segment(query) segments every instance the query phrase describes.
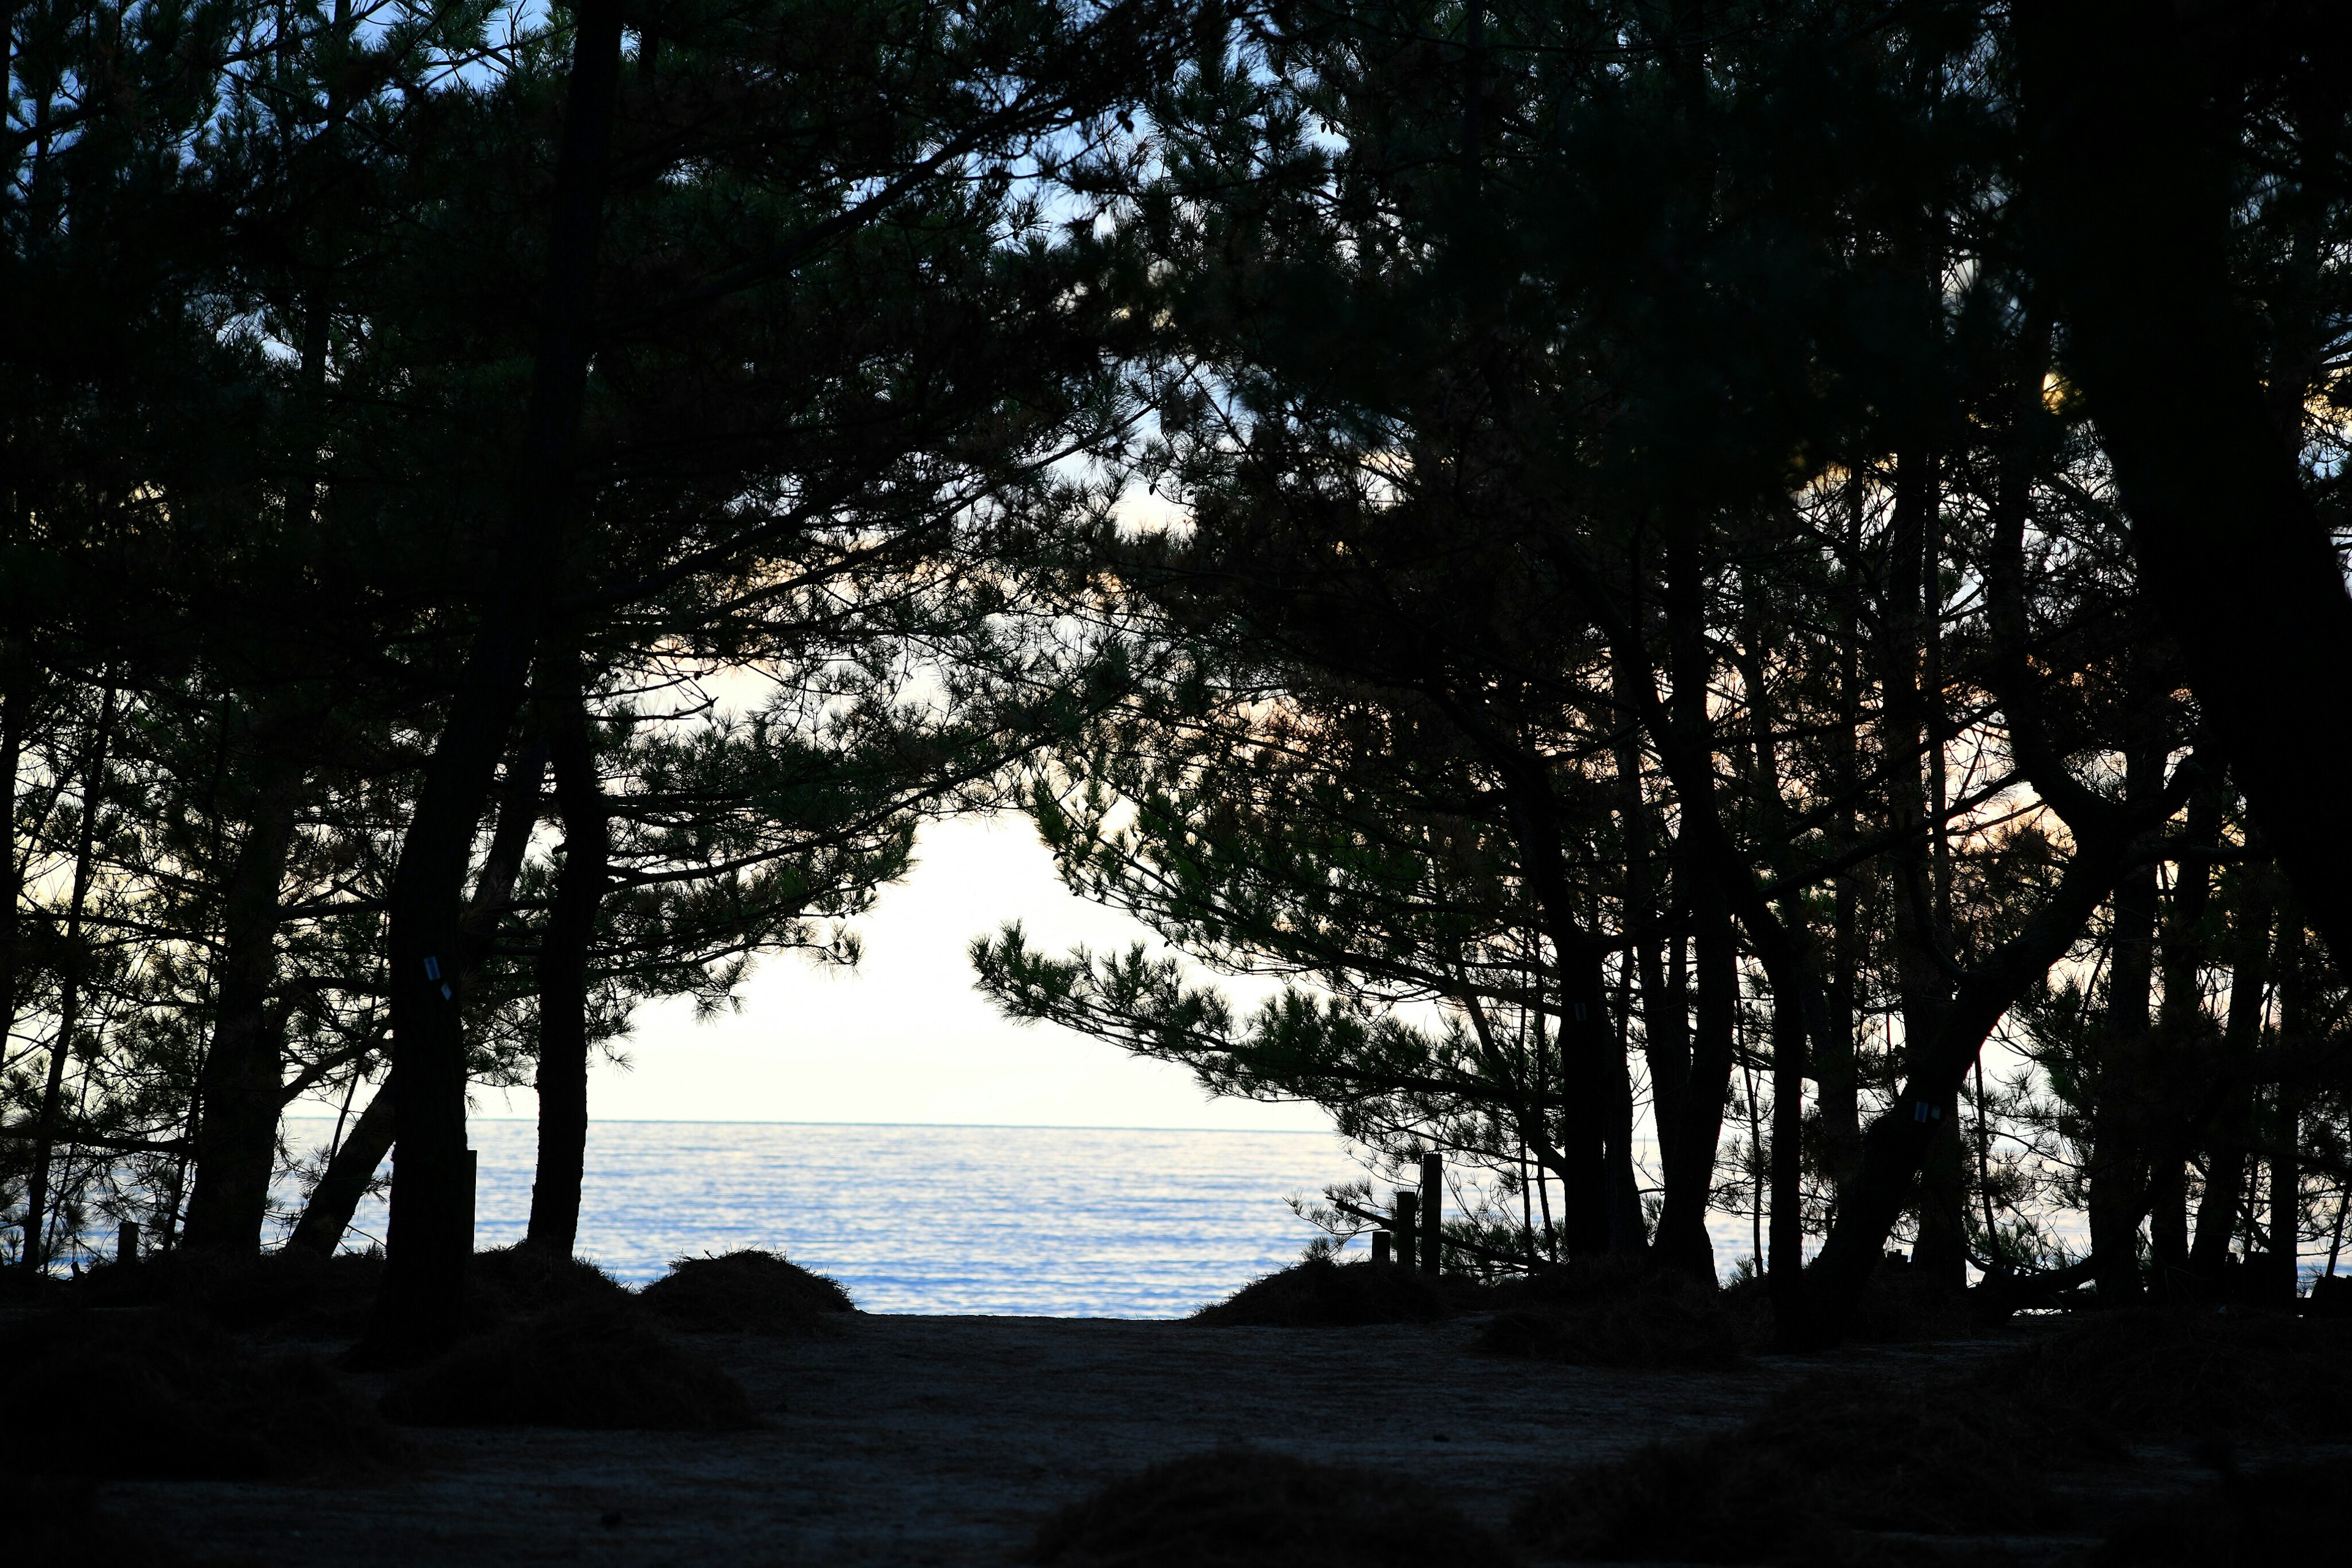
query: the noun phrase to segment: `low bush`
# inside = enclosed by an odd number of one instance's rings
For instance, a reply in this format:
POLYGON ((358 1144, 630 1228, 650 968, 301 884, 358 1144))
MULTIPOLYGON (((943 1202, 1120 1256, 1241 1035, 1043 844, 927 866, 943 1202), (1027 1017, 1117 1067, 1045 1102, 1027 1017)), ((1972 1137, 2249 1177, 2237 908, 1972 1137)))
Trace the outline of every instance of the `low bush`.
POLYGON ((2313 1558, 2339 1530, 2344 1499, 2352 1495, 2352 1462, 2342 1458, 2275 1465, 2250 1473, 2242 1472, 2224 1457, 2216 1483, 2207 1490, 2137 1511, 2105 1542, 2094 1560, 2099 1568, 2267 1568, 2313 1558))
POLYGON ((467 1276, 470 1317, 485 1327, 577 1304, 625 1309, 632 1299, 627 1288, 588 1261, 520 1244, 475 1253, 467 1276))
POLYGON ((1026 1561, 1063 1568, 1498 1568, 1511 1560, 1507 1549, 1490 1534, 1403 1478, 1323 1465, 1254 1449, 1225 1449, 1160 1464, 1111 1484, 1050 1518, 1041 1529, 1026 1561))
POLYGON ((1223 1326, 1248 1325, 1297 1327, 1348 1326, 1432 1321, 1446 1317, 1450 1310, 1445 1289, 1423 1274, 1395 1263, 1342 1262, 1313 1257, 1249 1284, 1225 1300, 1202 1308, 1193 1314, 1194 1321, 1223 1326))
POLYGON ((384 1268, 381 1256, 343 1255, 329 1258, 288 1251, 247 1257, 177 1250, 97 1267, 66 1287, 63 1298, 79 1306, 152 1308, 205 1319, 234 1332, 305 1339, 351 1339, 364 1331, 384 1268))
POLYGON ((792 1263, 782 1253, 749 1248, 716 1255, 674 1260, 669 1274, 644 1289, 641 1299, 646 1307, 677 1327, 694 1331, 753 1332, 788 1336, 809 1332, 830 1315, 856 1311, 855 1303, 837 1281, 792 1263))
POLYGON ((1974 1379, 1922 1384, 1833 1375, 1811 1381, 1777 1398, 1759 1417, 1734 1432, 1652 1444, 1621 1459, 1575 1472, 1535 1494, 1515 1515, 1514 1531, 1530 1548, 1573 1560, 1722 1562, 1866 1560, 1864 1531, 1934 1536, 2041 1530, 2065 1522, 2066 1510, 2048 1481, 2053 1466, 2114 1450, 2100 1431, 1992 1396, 1974 1379))
POLYGON ((1496 1291, 1508 1306, 1482 1331, 1480 1347, 1496 1353, 1587 1365, 1628 1367, 1720 1369, 1738 1363, 1741 1352, 1733 1319, 1707 1287, 1681 1276, 1605 1261, 1551 1271, 1496 1291))
POLYGON ((0 1407, 0 1468, 17 1472, 156 1479, 250 1479, 359 1475, 396 1467, 407 1458, 406 1444, 319 1358, 307 1353, 256 1358, 204 1319, 140 1310, 75 1310, 23 1321, 11 1338, 18 1374, 0 1407))
POLYGON ((681 1348, 631 1310, 589 1301, 576 1303, 473 1339, 399 1378, 382 1398, 383 1414, 404 1425, 452 1426, 548 1426, 605 1429, 738 1430, 760 1424, 746 1394, 725 1372, 681 1348))
POLYGON ((2322 1438, 2352 1436, 2352 1324, 2242 1308, 2150 1305, 2091 1313, 1993 1363, 1985 1373, 1986 1386, 2014 1402, 2076 1412, 2124 1432, 2148 1436, 2231 1435, 2322 1438))

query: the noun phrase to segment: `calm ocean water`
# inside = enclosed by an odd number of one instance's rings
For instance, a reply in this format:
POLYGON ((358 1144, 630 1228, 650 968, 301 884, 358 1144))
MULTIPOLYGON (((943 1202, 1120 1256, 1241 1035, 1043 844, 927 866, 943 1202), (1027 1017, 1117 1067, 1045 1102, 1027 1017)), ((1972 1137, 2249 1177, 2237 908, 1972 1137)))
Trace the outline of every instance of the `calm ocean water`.
MULTIPOLYGON (((1056 1128, 615 1121, 591 1126, 580 1250, 629 1284, 658 1279, 673 1258, 744 1247, 772 1247, 844 1283, 862 1308, 883 1312, 1177 1317, 1296 1258, 1313 1232, 1282 1201, 1360 1173, 1330 1134, 1056 1128)), ((537 1131, 530 1121, 473 1121, 469 1138, 478 1152, 478 1245, 488 1247, 520 1239, 528 1216, 537 1131)), ((383 1234, 385 1209, 380 1198, 360 1211, 349 1246, 383 1234)), ((331 1121, 291 1126, 295 1145, 325 1142, 331 1121)))

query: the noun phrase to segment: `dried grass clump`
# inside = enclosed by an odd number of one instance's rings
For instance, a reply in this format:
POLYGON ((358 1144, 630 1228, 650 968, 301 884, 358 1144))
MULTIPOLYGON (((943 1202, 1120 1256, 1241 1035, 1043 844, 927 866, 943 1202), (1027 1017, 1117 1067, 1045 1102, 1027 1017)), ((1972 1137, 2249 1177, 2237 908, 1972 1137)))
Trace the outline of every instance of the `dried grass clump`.
POLYGON ((1734 1432, 1650 1445, 1623 1458, 1574 1473, 1530 1497, 1515 1516, 1514 1531, 1530 1548, 1565 1558, 1716 1563, 1867 1559, 1870 1531, 1928 1536, 2041 1530, 2063 1522, 2067 1513, 2047 1480, 2052 1464, 2103 1445, 2097 1433, 2050 1422, 1964 1383, 1926 1385, 1832 1376, 1811 1381, 1778 1398, 1760 1417, 1734 1432))
POLYGON ((1985 1374, 1986 1386, 2021 1404, 2076 1412, 2126 1432, 2151 1436, 2233 1434, 2321 1438, 2352 1435, 2352 1326, 2245 1309, 2146 1306, 2095 1313, 1996 1363, 1985 1374))
POLYGON ((358 1400, 322 1360, 302 1353, 263 1359, 248 1354, 214 1325, 196 1318, 140 1310, 56 1312, 21 1324, 12 1342, 22 1349, 21 1377, 0 1405, 0 1467, 13 1472, 163 1479, 217 1479, 362 1475, 397 1467, 407 1458, 407 1447, 382 1418, 358 1400))
POLYGON ((814 1331, 828 1315, 855 1312, 855 1304, 839 1282, 790 1262, 782 1253, 747 1247, 721 1255, 677 1258, 667 1275, 644 1289, 640 1297, 645 1306, 676 1326, 689 1331, 750 1332, 791 1336, 814 1331))
POLYGON ((1478 1526, 1403 1478, 1318 1464, 1260 1450, 1225 1449, 1163 1463, 1115 1483, 1050 1518, 1041 1529, 1026 1561, 1065 1568, 1499 1568, 1512 1560, 1504 1546, 1478 1526))
POLYGON ((1448 1316, 1449 1304, 1443 1288, 1425 1275, 1394 1263, 1339 1262, 1315 1257, 1258 1279, 1226 1300, 1197 1310, 1192 1321, 1222 1326, 1247 1325, 1297 1327, 1345 1326, 1433 1321, 1448 1316))
POLYGON ((685 1351, 630 1311, 592 1302, 574 1304, 467 1342, 402 1377, 383 1396, 381 1408, 392 1419, 407 1425, 454 1426, 550 1426, 598 1429, 740 1430, 760 1424, 745 1392, 724 1371, 685 1351))
POLYGON ((1526 1304, 1498 1314, 1481 1333, 1480 1347, 1496 1353, 1585 1365, 1724 1369, 1741 1360, 1738 1338, 1732 1316, 1708 1288, 1676 1274, 1599 1263, 1549 1273, 1510 1289, 1504 1299, 1526 1304))
POLYGON ((572 1306, 597 1306, 624 1310, 632 1299, 627 1288, 588 1261, 520 1244, 478 1252, 472 1258, 467 1279, 470 1316, 485 1326, 572 1306))

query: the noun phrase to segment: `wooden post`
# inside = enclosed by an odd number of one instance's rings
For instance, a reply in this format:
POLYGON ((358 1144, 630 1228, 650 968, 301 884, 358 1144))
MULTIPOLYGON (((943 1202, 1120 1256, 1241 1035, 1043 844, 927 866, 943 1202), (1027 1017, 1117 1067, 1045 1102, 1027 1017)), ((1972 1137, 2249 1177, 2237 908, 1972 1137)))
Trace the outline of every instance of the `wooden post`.
POLYGON ((1441 1155, 1433 1152, 1423 1154, 1421 1164, 1422 1184, 1419 1206, 1421 1253, 1422 1270, 1433 1278, 1442 1272, 1443 1160, 1441 1155))
POLYGON ((1415 1257, 1416 1213, 1419 1196, 1412 1189, 1396 1189, 1393 1194, 1393 1227, 1399 1249, 1398 1262, 1408 1268, 1413 1267, 1415 1257))
POLYGON ((134 1262, 139 1258, 141 1228, 136 1221, 125 1220, 120 1223, 118 1237, 118 1261, 123 1263, 134 1262))
POLYGON ((1374 1230, 1370 1236, 1370 1261, 1377 1266, 1391 1262, 1391 1250, 1392 1236, 1389 1230, 1374 1230))

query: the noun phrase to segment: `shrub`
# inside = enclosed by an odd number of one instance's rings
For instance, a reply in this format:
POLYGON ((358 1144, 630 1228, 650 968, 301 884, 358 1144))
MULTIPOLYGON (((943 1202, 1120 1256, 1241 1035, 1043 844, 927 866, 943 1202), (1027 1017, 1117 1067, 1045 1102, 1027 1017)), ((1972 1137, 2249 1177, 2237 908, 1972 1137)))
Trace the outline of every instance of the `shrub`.
POLYGON ((1994 1397, 1971 1378, 1926 1384, 1834 1376, 1813 1379, 1777 1398, 1759 1417, 1734 1432, 1652 1444, 1621 1459, 1576 1472, 1536 1493, 1515 1515, 1514 1530, 1528 1545, 1567 1558, 1725 1563, 1855 1557, 1853 1531, 1883 1531, 1930 1535, 2041 1529, 2064 1521, 2065 1510, 2047 1479, 2053 1464, 2107 1447, 2099 1433, 1994 1397))
POLYGON ((1724 1368, 1740 1361, 1739 1343, 1731 1316, 1706 1286, 1675 1274, 1603 1263, 1555 1270, 1497 1292, 1505 1300, 1520 1304, 1497 1315, 1481 1334, 1480 1347, 1494 1352, 1591 1366, 1724 1368))
POLYGON ((2232 1434, 2329 1437, 2352 1434, 2352 1325, 2244 1309, 2150 1305, 2086 1314, 2063 1330, 1997 1361, 1985 1373, 1987 1387, 2015 1402, 2073 1411, 2126 1432, 2149 1436, 2232 1434))
POLYGON ((1160 1464, 1111 1484, 1050 1518, 1041 1529, 1026 1561, 1066 1568, 1489 1568, 1510 1562, 1507 1552, 1490 1534, 1403 1478, 1318 1464, 1260 1450, 1224 1449, 1160 1464))
POLYGON ((315 1355, 255 1358, 202 1319, 140 1310, 55 1312, 22 1324, 10 1342, 20 1349, 22 1375, 0 1405, 0 1464, 12 1471, 168 1479, 251 1479, 364 1473, 396 1466, 406 1458, 406 1445, 315 1355))
POLYGON ((2352 1463, 2340 1458, 2273 1466, 2244 1475, 2224 1458, 2216 1485, 2205 1491, 2135 1512, 2103 1545, 2094 1560, 2102 1568, 2262 1568, 2313 1558, 2339 1529, 2343 1498, 2352 1494, 2352 1463))
POLYGON ((855 1311, 854 1301, 837 1281, 793 1264, 782 1253, 747 1248, 715 1256, 678 1258, 667 1275, 646 1288, 640 1297, 646 1307, 677 1327, 700 1331, 746 1331, 790 1336, 812 1331, 828 1315, 855 1311))
POLYGON ((67 1297, 79 1306, 161 1308, 176 1314, 200 1316, 231 1331, 311 1339, 354 1338, 365 1330, 384 1267, 381 1257, 349 1255, 326 1258, 289 1250, 253 1257, 177 1250, 95 1268, 67 1289, 67 1297))
POLYGON ((737 1430, 760 1424, 746 1394, 726 1373, 679 1347, 631 1311, 590 1302, 573 1304, 472 1340, 401 1377, 383 1396, 381 1408, 391 1419, 409 1425, 454 1426, 542 1426, 677 1430, 737 1430))
POLYGON ((624 1310, 632 1299, 627 1288, 588 1261, 520 1244, 475 1253, 467 1275, 470 1317, 486 1326, 573 1305, 595 1305, 624 1310))
POLYGON ((1394 1263, 1339 1263, 1324 1258, 1311 1258, 1251 1283, 1223 1302, 1202 1307, 1192 1315, 1195 1321, 1223 1326, 1244 1325, 1301 1327, 1433 1321, 1449 1315, 1445 1291, 1425 1275, 1394 1263))

